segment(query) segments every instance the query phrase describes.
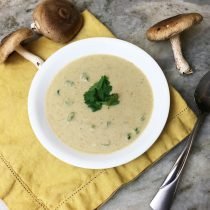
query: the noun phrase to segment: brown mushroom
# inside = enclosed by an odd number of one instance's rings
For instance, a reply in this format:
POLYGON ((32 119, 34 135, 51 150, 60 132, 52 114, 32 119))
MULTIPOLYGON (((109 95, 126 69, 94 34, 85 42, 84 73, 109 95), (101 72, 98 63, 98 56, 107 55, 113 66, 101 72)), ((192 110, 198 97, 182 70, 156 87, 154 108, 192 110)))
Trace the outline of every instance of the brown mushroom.
POLYGON ((148 29, 146 34, 148 39, 151 41, 157 41, 170 39, 175 60, 177 69, 178 69, 181 74, 190 74, 193 72, 191 68, 188 63, 183 56, 181 48, 180 33, 196 24, 201 22, 203 19, 202 15, 201 15, 197 13, 188 13, 184 14, 181 14, 164 20, 154 25, 150 28, 148 29))
POLYGON ((83 24, 83 17, 73 4, 66 0, 45 0, 36 7, 33 13, 33 15, 34 23, 31 24, 31 28, 36 32, 42 34, 52 40, 58 42, 65 43, 69 41, 78 33, 81 28, 83 24))
POLYGON ((16 31, 11 33, 4 38, 2 40, 0 46, 0 63, 3 63, 11 53, 15 51, 23 57, 31 62, 38 68, 40 67, 40 66, 43 62, 43 60, 37 56, 31 53, 21 46, 21 42, 25 41, 25 40, 30 38, 33 36, 33 32, 30 29, 26 28, 21 28, 16 31))

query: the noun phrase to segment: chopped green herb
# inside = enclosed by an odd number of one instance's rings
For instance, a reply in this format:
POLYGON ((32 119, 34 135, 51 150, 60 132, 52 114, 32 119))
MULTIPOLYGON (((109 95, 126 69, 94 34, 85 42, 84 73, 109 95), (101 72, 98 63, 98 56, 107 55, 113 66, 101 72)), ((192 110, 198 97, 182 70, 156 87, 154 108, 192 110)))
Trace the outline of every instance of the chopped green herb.
POLYGON ((111 142, 111 141, 106 142, 108 143, 103 143, 100 145, 106 146, 110 146, 111 142))
POLYGON ((140 128, 135 128, 134 130, 137 135, 140 131, 139 130, 139 129, 140 128))
POLYGON ((73 112, 69 113, 69 115, 67 117, 67 121, 69 122, 73 120, 75 116, 75 112, 73 112))
POLYGON ((85 72, 83 72, 80 77, 81 80, 85 81, 89 81, 89 75, 85 72))
POLYGON ((142 121, 146 120, 145 119, 145 114, 143 114, 140 119, 142 121))
POLYGON ((131 133, 128 133, 127 135, 127 139, 130 140, 132 136, 131 133))
POLYGON ((57 95, 60 95, 60 89, 59 89, 56 91, 57 95))
POLYGON ((88 91, 84 93, 84 100, 88 107, 92 109, 93 113, 94 112, 101 109, 103 104, 104 105, 111 106, 119 104, 119 95, 115 93, 111 94, 110 94, 112 90, 112 86, 110 84, 109 80, 107 76, 102 76, 100 80, 90 87, 88 91))
POLYGON ((93 124, 92 123, 91 128, 95 129, 93 128, 95 128, 97 127, 93 124))
POLYGON ((74 85, 75 83, 74 82, 70 80, 66 80, 65 83, 65 85, 70 86, 70 87, 74 85))
POLYGON ((65 104, 69 106, 73 104, 73 103, 75 103, 68 98, 67 97, 64 101, 65 104))
POLYGON ((106 125, 107 127, 107 128, 111 125, 111 121, 107 121, 106 125))

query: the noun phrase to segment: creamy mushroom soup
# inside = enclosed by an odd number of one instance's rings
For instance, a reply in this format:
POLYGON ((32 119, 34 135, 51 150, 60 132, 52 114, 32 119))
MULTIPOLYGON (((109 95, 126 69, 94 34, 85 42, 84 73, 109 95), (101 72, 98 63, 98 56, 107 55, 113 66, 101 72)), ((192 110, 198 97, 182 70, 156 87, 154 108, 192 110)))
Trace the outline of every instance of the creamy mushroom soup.
POLYGON ((147 125, 152 111, 153 103, 153 97, 151 87, 144 74, 132 63, 118 57, 107 55, 94 55, 81 58, 70 63, 55 77, 48 90, 46 101, 46 111, 48 120, 51 127, 59 139, 67 145, 73 148, 84 152, 93 153, 109 153, 120 149, 130 144, 140 135, 147 125))

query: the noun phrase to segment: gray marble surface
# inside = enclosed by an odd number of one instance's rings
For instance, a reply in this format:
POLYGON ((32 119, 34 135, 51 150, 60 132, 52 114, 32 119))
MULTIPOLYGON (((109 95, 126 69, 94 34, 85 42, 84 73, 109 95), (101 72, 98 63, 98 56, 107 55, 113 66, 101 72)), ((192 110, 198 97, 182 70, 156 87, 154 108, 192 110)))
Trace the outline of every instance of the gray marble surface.
MULTIPOLYGON (((144 0, 75 0, 75 2, 80 9, 88 8, 120 38, 127 40, 143 48, 155 58, 162 68, 169 82, 175 86, 194 110, 196 109, 193 99, 193 95, 195 87, 200 78, 210 69, 210 0, 171 0, 167 1, 159 0, 154 1, 144 0), (200 12, 204 17, 204 21, 199 25, 184 33, 182 37, 183 49, 185 56, 194 70, 194 74, 190 76, 180 76, 175 68, 173 56, 169 42, 157 43, 152 43, 146 40, 145 35, 145 30, 157 21, 179 13, 185 12, 200 12)), ((180 184, 176 198, 173 205, 172 210, 210 210, 210 117, 208 117, 195 143, 182 180, 180 184)), ((172 151, 154 166, 145 172, 142 176, 119 191, 100 209, 104 210, 150 210, 149 204, 155 193, 176 159, 183 146, 183 144, 172 151)), ((12 31, 21 26, 30 26, 32 10, 39 0, 0 0, 0 38, 12 31)))

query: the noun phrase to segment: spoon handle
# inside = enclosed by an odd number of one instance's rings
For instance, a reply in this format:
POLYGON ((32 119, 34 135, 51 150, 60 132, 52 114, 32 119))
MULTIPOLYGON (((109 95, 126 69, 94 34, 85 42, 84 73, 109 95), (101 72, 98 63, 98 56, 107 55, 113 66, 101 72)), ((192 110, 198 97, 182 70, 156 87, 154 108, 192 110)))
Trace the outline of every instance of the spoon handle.
POLYGON ((188 137, 186 145, 173 166, 165 180, 159 189, 159 190, 153 199, 150 204, 153 210, 169 210, 172 204, 177 188, 180 178, 191 149, 193 142, 206 115, 207 114, 203 113, 201 114, 200 114, 192 132, 190 136, 188 137))

